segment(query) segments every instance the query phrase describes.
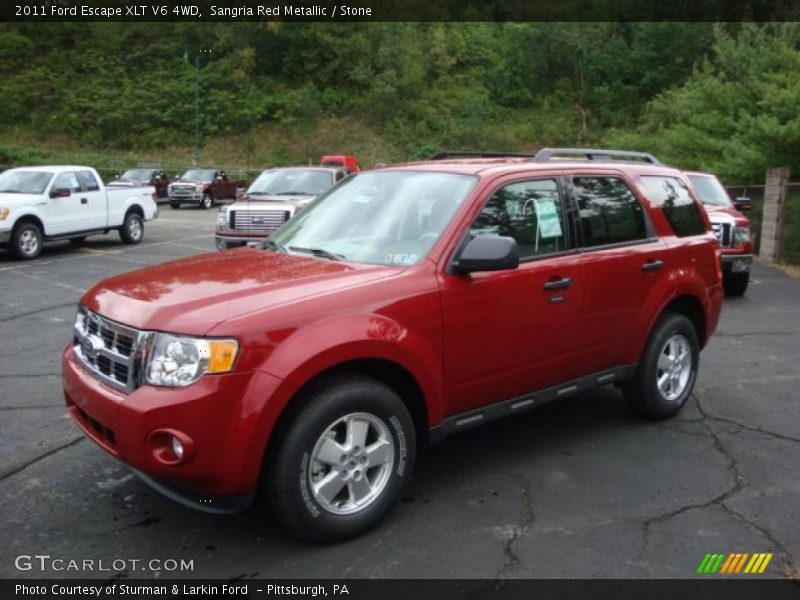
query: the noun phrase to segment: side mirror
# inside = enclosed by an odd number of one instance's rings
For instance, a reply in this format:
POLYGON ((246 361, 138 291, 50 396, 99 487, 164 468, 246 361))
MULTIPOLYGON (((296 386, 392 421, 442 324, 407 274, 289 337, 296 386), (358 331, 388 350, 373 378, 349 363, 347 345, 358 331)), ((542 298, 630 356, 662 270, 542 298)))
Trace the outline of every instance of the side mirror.
POLYGON ((517 243, 513 238, 501 236, 478 236, 469 241, 455 260, 453 264, 453 269, 456 273, 465 274, 473 272, 511 270, 517 268, 519 264, 519 259, 517 243))
POLYGON ((749 197, 744 196, 738 197, 734 200, 734 206, 737 210, 742 211, 749 211, 751 208, 751 201, 749 197))
POLYGON ((67 188, 55 188, 51 190, 50 195, 51 198, 63 197, 67 197, 71 196, 71 190, 67 188))

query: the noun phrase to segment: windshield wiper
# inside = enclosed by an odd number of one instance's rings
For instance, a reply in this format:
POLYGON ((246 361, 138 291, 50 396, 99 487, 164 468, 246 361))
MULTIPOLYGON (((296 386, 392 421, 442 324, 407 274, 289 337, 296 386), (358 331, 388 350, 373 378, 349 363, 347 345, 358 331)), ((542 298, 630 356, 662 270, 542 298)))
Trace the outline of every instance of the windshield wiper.
POLYGON ((293 246, 287 247, 291 251, 305 253, 335 261, 339 261, 345 258, 345 256, 340 254, 335 254, 321 248, 309 248, 293 246))
POLYGON ((20 191, 19 190, 11 189, 3 189, 5 190, 0 190, 0 193, 20 193, 20 191))
POLYGON ((301 191, 285 191, 281 192, 277 192, 272 195, 304 195, 306 196, 310 195, 314 195, 307 192, 301 191))
POLYGON ((272 240, 265 240, 262 244, 262 249, 272 248, 277 251, 282 253, 286 253, 287 251, 285 247, 279 244, 272 240))

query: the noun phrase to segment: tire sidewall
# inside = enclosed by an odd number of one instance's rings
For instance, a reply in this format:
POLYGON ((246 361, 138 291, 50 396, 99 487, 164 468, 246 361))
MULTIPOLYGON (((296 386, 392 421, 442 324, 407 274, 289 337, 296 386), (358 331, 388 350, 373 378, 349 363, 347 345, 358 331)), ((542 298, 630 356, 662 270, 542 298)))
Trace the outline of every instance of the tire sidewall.
POLYGON ((26 222, 18 225, 14 230, 12 242, 12 249, 14 256, 22 260, 30 260, 36 258, 41 254, 43 242, 43 236, 40 228, 34 223, 26 222), (26 229, 32 231, 37 239, 37 247, 35 252, 31 254, 27 254, 23 252, 20 246, 21 238, 26 229))
POLYGON ((666 418, 675 414, 681 409, 691 395, 697 376, 699 364, 699 343, 695 329, 690 320, 683 315, 671 314, 660 321, 649 342, 642 365, 644 369, 642 381, 644 396, 644 408, 647 416, 658 419, 666 418), (680 334, 687 339, 691 352, 691 371, 689 379, 682 393, 673 400, 668 400, 662 395, 657 382, 657 366, 660 355, 667 341, 676 334, 680 334))
POLYGON ((136 213, 132 212, 127 215, 124 221, 122 236, 124 242, 131 244, 138 244, 144 238, 144 220, 136 213), (138 220, 139 224, 139 230, 140 232, 138 237, 133 237, 130 232, 131 221, 138 220))
POLYGON ((201 202, 201 208, 206 209, 211 209, 214 205, 214 200, 213 195, 209 193, 205 193, 201 202))
POLYGON ((286 494, 287 506, 293 506, 294 528, 307 537, 320 540, 344 539, 365 531, 377 523, 394 505, 412 473, 415 455, 415 444, 413 423, 403 402, 389 389, 377 383, 359 381, 336 387, 319 395, 300 417, 301 426, 290 428, 282 442, 279 476, 286 478, 280 486, 286 494), (394 444, 394 456, 389 480, 379 497, 358 513, 347 515, 332 514, 316 502, 311 491, 309 473, 312 461, 311 454, 317 442, 327 428, 340 418, 355 412, 365 412, 380 418, 388 428, 394 444))

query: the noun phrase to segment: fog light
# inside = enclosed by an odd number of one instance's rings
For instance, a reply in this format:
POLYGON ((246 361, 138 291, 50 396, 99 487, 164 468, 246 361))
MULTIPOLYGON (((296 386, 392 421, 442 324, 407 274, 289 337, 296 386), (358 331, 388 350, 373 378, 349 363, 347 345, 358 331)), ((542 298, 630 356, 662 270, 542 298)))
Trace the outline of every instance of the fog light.
POLYGON ((184 447, 180 440, 176 437, 172 437, 172 450, 174 454, 178 461, 182 460, 184 453, 184 447))

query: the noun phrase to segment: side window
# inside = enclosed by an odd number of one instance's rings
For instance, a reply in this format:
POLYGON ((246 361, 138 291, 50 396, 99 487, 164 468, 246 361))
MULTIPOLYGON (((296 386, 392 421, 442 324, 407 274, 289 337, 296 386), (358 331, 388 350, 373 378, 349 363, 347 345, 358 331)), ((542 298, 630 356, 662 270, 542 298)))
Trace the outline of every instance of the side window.
POLYGON ((641 180, 651 201, 663 210, 676 236, 681 237, 703 234, 706 230, 705 224, 699 211, 699 207, 691 197, 684 182, 674 177, 643 176, 641 180))
POLYGON ((341 170, 337 170, 335 176, 335 182, 337 182, 346 177, 347 173, 348 172, 341 170))
POLYGON ((517 241, 520 258, 528 258, 567 250, 565 218, 559 197, 556 181, 552 179, 543 179, 510 184, 496 191, 489 199, 471 226, 470 232, 472 236, 488 235, 513 237, 517 241))
POLYGON ((68 189, 72 192, 81 192, 81 186, 75 172, 65 172, 57 176, 53 184, 53 189, 68 189))
POLYGON ((642 240, 647 238, 643 208, 627 185, 620 178, 611 176, 579 176, 572 179, 575 198, 578 204, 584 247, 593 247, 642 240))
POLYGON ((83 185, 83 189, 87 191, 97 191, 100 189, 97 180, 91 171, 82 171, 78 173, 78 175, 80 180, 83 185))

